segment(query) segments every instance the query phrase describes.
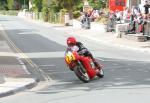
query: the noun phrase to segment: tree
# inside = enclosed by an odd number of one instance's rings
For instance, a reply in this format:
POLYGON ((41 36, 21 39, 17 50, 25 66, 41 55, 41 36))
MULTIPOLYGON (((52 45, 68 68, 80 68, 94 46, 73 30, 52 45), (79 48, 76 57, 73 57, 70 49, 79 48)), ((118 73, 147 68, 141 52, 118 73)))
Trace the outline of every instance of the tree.
MULTIPOLYGON (((29 5, 29 0, 14 0, 16 1, 21 5, 22 9, 28 9, 29 5)), ((31 0, 31 1, 32 1, 33 0, 31 0)), ((39 0, 37 0, 37 1, 38 1, 39 0)))
POLYGON ((9 6, 7 6, 9 10, 14 10, 14 0, 7 0, 7 5, 9 6))
POLYGON ((57 4, 63 8, 69 10, 67 11, 72 11, 73 10, 75 6, 79 6, 77 5, 83 1, 80 0, 54 0, 56 4, 57 4))
POLYGON ((41 12, 42 8, 42 0, 32 0, 33 8, 31 8, 35 11, 41 12))
POLYGON ((77 5, 79 4, 83 1, 81 0, 53 0, 53 4, 55 4, 55 5, 67 10, 69 12, 71 19, 72 17, 72 13, 75 7, 79 6, 77 5))
POLYGON ((50 9, 54 12, 60 12, 61 9, 64 9, 56 3, 57 2, 51 1, 50 5, 50 9))
POLYGON ((25 5, 23 0, 7 0, 7 6, 9 10, 17 10, 21 9, 21 4, 24 5, 28 6, 26 5, 28 5, 28 0, 25 0, 25 5))
POLYGON ((5 0, 0 0, 0 10, 8 10, 7 3, 7 1, 5 0))
POLYGON ((107 0, 88 0, 89 4, 95 9, 105 8, 106 6, 106 4, 107 0))
POLYGON ((14 9, 17 10, 21 9, 21 0, 14 0, 14 9))

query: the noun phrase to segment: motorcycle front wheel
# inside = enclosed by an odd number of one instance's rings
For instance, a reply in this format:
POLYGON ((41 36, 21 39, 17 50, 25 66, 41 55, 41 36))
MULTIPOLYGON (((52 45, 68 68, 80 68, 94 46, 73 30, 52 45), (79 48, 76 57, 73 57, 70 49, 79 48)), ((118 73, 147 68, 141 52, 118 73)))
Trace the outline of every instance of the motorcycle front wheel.
POLYGON ((89 76, 86 71, 84 67, 83 69, 83 66, 76 66, 74 69, 74 71, 76 75, 79 79, 85 83, 88 83, 90 80, 89 76))

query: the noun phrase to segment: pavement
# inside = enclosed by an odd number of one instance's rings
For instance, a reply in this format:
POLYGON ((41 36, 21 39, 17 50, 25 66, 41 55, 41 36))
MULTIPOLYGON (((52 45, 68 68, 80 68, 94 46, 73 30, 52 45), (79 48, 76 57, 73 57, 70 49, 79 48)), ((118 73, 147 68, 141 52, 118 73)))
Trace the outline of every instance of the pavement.
POLYGON ((37 85, 38 81, 37 78, 32 78, 25 65, 21 60, 17 54, 15 53, 10 45, 12 45, 9 40, 6 36, 2 26, 0 23, 0 98, 3 97, 15 94, 16 93, 20 92, 24 90, 29 89, 37 85))
POLYGON ((142 52, 149 53, 150 53, 150 40, 148 40, 144 42, 140 42, 132 40, 131 40, 124 38, 118 38, 115 36, 116 34, 112 32, 101 32, 100 30, 94 31, 96 30, 92 31, 94 30, 86 30, 71 28, 69 27, 64 30, 68 33, 72 32, 71 33, 75 35, 76 35, 92 40, 96 42, 100 42, 104 44, 111 45, 118 47, 129 49, 142 52))
MULTIPOLYGON (((59 30, 65 32, 70 35, 78 36, 83 37, 86 39, 86 38, 90 40, 91 40, 105 44, 111 45, 124 48, 133 50, 146 53, 150 53, 150 40, 149 40, 142 42, 137 41, 133 40, 130 40, 126 38, 117 38, 115 33, 113 32, 105 32, 100 28, 95 28, 94 30, 88 29, 84 29, 77 27, 79 24, 76 26, 65 26, 62 24, 53 24, 47 23, 40 21, 29 19, 26 20, 33 23, 36 23, 47 27, 51 27, 57 30, 59 30)), ((134 34, 137 35, 139 34, 134 34)))
MULTIPOLYGON (((25 66, 22 62, 9 46, 7 41, 5 37, 3 35, 2 27, 0 24, 0 69, 0 97, 11 95, 24 90, 27 89, 31 88, 37 85, 37 80, 33 78, 28 78, 26 77, 30 74, 27 70, 25 66)), ((65 26, 61 24, 53 24, 42 22, 43 21, 29 20, 27 19, 29 22, 36 23, 40 24, 44 26, 48 26, 52 27, 57 30, 59 30, 71 35, 80 36, 94 41, 103 43, 105 44, 117 46, 134 50, 137 50, 141 52, 150 53, 150 41, 142 42, 138 42, 121 38, 116 38, 114 35, 114 33, 108 33, 102 32, 99 30, 87 30, 79 28, 75 28, 71 26, 65 26)))

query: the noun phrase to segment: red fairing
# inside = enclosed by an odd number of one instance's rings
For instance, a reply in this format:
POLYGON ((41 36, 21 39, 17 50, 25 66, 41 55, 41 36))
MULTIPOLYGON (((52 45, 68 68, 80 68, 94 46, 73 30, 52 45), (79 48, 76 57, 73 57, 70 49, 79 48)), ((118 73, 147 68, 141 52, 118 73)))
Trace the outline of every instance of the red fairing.
POLYGON ((91 59, 90 58, 81 56, 80 59, 82 62, 87 71, 88 74, 91 79, 95 77, 96 74, 96 70, 90 67, 92 66, 90 65, 91 59))
POLYGON ((96 70, 92 68, 91 67, 91 63, 90 65, 91 59, 91 58, 79 55, 77 52, 73 52, 74 56, 75 56, 76 60, 80 60, 87 71, 88 74, 91 79, 95 77, 96 75, 96 70))
POLYGON ((76 60, 80 60, 82 56, 77 53, 75 50, 73 53, 76 59, 76 60))
MULTIPOLYGON (((94 78, 97 74, 96 72, 96 68, 92 68, 91 63, 92 62, 93 62, 91 58, 89 57, 87 57, 80 55, 75 51, 72 52, 74 57, 71 57, 75 59, 75 61, 79 61, 77 60, 81 61, 81 62, 86 70, 87 70, 87 74, 89 75, 90 79, 94 78)), ((75 65, 76 67, 76 63, 74 62, 72 62, 68 64, 66 60, 66 62, 67 64, 71 70, 72 70, 75 65)))

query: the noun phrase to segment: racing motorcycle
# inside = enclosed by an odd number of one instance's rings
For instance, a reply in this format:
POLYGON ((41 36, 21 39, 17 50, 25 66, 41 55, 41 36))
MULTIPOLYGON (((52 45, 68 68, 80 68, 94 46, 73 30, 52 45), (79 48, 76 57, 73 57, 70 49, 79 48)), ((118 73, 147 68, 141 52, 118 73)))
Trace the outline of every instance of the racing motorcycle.
POLYGON ((86 57, 82 55, 81 56, 78 52, 70 50, 67 50, 65 54, 65 59, 66 63, 70 69, 70 70, 74 71, 74 72, 79 79, 85 83, 87 83, 92 79, 98 76, 98 77, 103 78, 104 74, 102 67, 101 69, 99 69, 95 66, 93 61, 90 57, 86 57), (97 70, 99 71, 97 74, 97 70))

